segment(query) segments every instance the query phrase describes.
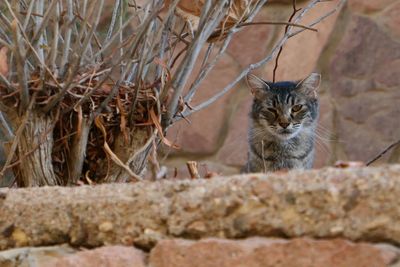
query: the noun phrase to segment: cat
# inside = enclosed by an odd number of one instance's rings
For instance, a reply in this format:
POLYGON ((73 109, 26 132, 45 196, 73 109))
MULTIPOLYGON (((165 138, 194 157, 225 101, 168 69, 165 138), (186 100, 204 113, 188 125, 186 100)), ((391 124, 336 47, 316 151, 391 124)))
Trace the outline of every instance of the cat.
POLYGON ((303 80, 296 82, 287 81, 274 83, 265 81, 254 75, 250 74, 247 75, 247 83, 253 95, 253 102, 250 114, 250 123, 248 133, 248 139, 249 147, 247 164, 243 167, 242 172, 271 172, 280 170, 297 169, 309 169, 312 167, 314 158, 314 141, 316 134, 316 130, 319 113, 319 103, 317 93, 321 80, 321 74, 313 73, 303 80))

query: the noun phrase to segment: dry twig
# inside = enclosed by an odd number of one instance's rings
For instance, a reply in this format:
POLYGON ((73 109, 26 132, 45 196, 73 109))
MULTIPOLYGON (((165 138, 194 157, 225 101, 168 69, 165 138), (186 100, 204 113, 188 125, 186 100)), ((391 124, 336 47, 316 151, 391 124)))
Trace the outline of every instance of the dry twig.
POLYGON ((400 139, 395 142, 391 144, 387 147, 381 152, 372 159, 367 162, 366 165, 367 166, 368 166, 375 162, 376 161, 388 152, 388 151, 397 146, 400 145, 400 139))
POLYGON ((198 170, 197 163, 196 161, 188 161, 186 164, 191 178, 193 179, 197 179, 200 178, 200 175, 198 170))

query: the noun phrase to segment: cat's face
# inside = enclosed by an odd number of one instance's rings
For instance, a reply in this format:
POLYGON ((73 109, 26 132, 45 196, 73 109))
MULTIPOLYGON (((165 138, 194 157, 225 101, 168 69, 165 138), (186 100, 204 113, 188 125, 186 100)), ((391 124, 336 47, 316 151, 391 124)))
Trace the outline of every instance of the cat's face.
POLYGON ((302 131, 314 127, 318 116, 318 106, 317 91, 320 81, 320 75, 314 73, 302 81, 298 82, 284 82, 272 83, 266 82, 259 78, 253 75, 248 75, 247 80, 253 94, 254 98, 251 114, 253 121, 263 128, 270 134, 283 140, 287 140, 293 138, 302 131))

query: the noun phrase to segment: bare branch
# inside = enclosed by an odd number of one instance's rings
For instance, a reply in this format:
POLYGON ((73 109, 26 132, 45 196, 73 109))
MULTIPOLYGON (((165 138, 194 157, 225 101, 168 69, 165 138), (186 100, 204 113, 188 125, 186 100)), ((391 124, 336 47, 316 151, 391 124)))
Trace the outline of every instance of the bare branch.
MULTIPOLYGON (((100 20, 100 16, 102 12, 102 8, 104 3, 104 0, 100 0, 100 3, 98 9, 97 15, 95 19, 95 22, 90 31, 85 38, 84 42, 80 50, 76 52, 77 56, 75 57, 75 61, 71 67, 71 71, 68 76, 67 81, 60 92, 53 96, 52 100, 46 105, 43 109, 44 112, 48 112, 61 100, 64 95, 66 91, 70 89, 71 85, 80 65, 82 57, 78 55, 83 55, 86 51, 92 38, 93 34, 97 27, 100 20)), ((83 33, 83 28, 82 31, 83 33)))
POLYGON ((26 16, 25 21, 23 25, 23 31, 26 31, 28 25, 30 20, 32 17, 33 8, 35 7, 36 1, 37 0, 31 0, 28 10, 26 14, 26 16))
POLYGON ((14 138, 14 134, 11 128, 7 122, 2 112, 0 110, 0 129, 3 133, 7 141, 8 140, 12 140, 14 138))
POLYGON ((252 26, 255 25, 281 25, 292 26, 300 28, 302 28, 305 30, 310 30, 315 32, 319 31, 317 29, 307 26, 299 24, 297 24, 289 22, 279 22, 268 21, 264 22, 250 22, 239 24, 238 27, 252 26))
MULTIPOLYGON (((182 115, 186 117, 194 113, 207 107, 219 99, 228 92, 244 77, 251 71, 260 67, 273 59, 280 49, 292 35, 292 30, 293 26, 289 26, 287 33, 282 37, 268 55, 261 60, 255 63, 249 65, 244 69, 240 73, 237 77, 221 90, 213 96, 196 106, 189 110, 185 110, 182 115)), ((301 11, 292 22, 298 24, 309 10, 315 7, 321 0, 313 0, 304 8, 301 11)), ((320 18, 319 22, 329 17, 324 15, 320 18)), ((183 118, 181 117, 175 117, 174 122, 183 118)), ((342 5, 345 0, 342 0, 338 5, 338 6, 342 5)), ((303 29, 299 31, 303 31, 303 29)))
POLYGON ((50 61, 49 65, 50 65, 53 72, 57 69, 56 62, 56 60, 58 55, 58 51, 59 31, 59 18, 60 14, 59 9, 59 3, 57 2, 55 9, 55 19, 53 33, 53 42, 51 48, 50 61))
MULTIPOLYGON (((177 109, 179 97, 181 96, 183 89, 202 47, 217 26, 225 15, 224 9, 226 9, 226 1, 215 1, 214 5, 210 8, 206 3, 203 7, 202 16, 201 16, 199 25, 193 41, 190 45, 186 54, 186 55, 175 74, 175 76, 170 85, 170 86, 174 91, 166 113, 163 119, 163 125, 164 127, 169 125, 177 109)), ((164 100, 167 90, 164 90, 160 98, 164 100)), ((205 2, 210 4, 211 1, 205 2)))
POLYGON ((109 27, 105 41, 107 42, 109 41, 111 37, 115 27, 116 19, 117 15, 120 14, 120 18, 122 18, 122 16, 120 12, 117 12, 122 9, 122 4, 121 0, 115 0, 114 5, 113 13, 112 14, 111 21, 109 25, 109 27))
MULTIPOLYGON (((340 10, 344 4, 345 4, 346 0, 341 0, 335 7, 335 8, 330 11, 317 19, 308 25, 308 27, 312 27, 316 25, 327 18, 340 10)), ((304 31, 306 29, 301 29, 297 31, 296 31, 289 35, 289 39, 290 38, 304 31)), ((328 2, 326 1, 322 1, 322 0, 319 2, 328 2)))
POLYGON ((395 142, 391 144, 381 152, 372 159, 366 163, 366 166, 369 166, 370 165, 376 161, 380 158, 390 150, 395 147, 399 145, 400 145, 400 139, 395 142))
MULTIPOLYGON (((289 24, 285 27, 285 35, 288 31, 290 25, 289 25, 294 23, 291 23, 291 22, 298 11, 302 10, 301 9, 297 9, 296 6, 296 0, 292 0, 293 11, 288 21, 289 24)), ((275 60, 275 65, 273 71, 273 82, 275 82, 276 78, 276 71, 278 67, 278 64, 281 53, 283 49, 283 45, 282 47, 280 47, 279 51, 275 60)))
POLYGON ((29 101, 29 94, 27 81, 27 77, 25 61, 25 50, 23 45, 21 44, 20 31, 17 24, 18 23, 15 19, 12 25, 12 29, 13 37, 15 45, 13 49, 14 49, 14 53, 16 58, 17 71, 17 75, 19 80, 19 85, 21 89, 20 94, 21 101, 22 107, 23 108, 25 109, 28 105, 29 101))
MULTIPOLYGON (((72 32, 72 27, 67 27, 67 28, 64 39, 64 44, 62 57, 61 62, 60 71, 63 75, 65 73, 65 69, 68 62, 70 49, 72 32)), ((74 19, 73 14, 73 5, 72 0, 66 0, 67 2, 67 8, 66 10, 68 21, 64 23, 68 24, 67 25, 73 22, 74 19)))
POLYGON ((33 105, 35 101, 36 91, 31 99, 29 104, 25 112, 25 114, 19 126, 13 139, 13 142, 8 153, 7 159, 1 171, 0 172, 0 178, 4 176, 6 169, 7 171, 8 166, 11 162, 12 161, 16 151, 19 140, 20 139, 23 132, 30 116, 30 113, 32 109, 33 105))

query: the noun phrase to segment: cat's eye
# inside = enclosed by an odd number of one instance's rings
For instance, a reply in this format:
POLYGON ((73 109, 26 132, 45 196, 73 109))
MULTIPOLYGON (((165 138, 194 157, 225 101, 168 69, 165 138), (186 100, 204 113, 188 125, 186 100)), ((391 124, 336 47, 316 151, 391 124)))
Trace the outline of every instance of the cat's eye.
POLYGON ((292 108, 293 113, 294 112, 297 112, 301 110, 303 106, 304 105, 299 104, 298 105, 294 105, 292 108))

